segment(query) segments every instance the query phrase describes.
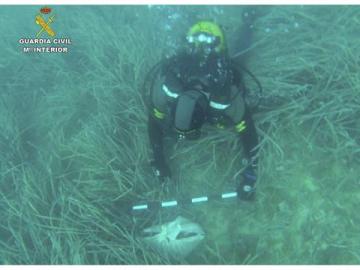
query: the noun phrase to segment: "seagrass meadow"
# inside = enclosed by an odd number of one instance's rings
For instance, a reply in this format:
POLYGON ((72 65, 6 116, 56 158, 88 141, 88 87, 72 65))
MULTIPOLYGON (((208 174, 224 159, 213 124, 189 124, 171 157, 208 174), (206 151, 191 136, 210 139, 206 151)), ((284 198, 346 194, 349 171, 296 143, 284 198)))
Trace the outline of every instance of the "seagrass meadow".
MULTIPOLYGON (((258 17, 253 25, 254 37, 246 51, 240 51, 245 41, 238 39, 242 24, 244 6, 50 6, 56 17, 52 25, 57 37, 71 38, 68 53, 23 53, 19 38, 34 37, 40 28, 34 21, 42 6, 0 6, 0 90, 0 264, 360 264, 360 177, 360 94, 360 42, 359 38, 360 6, 253 6, 258 17), (246 58, 246 67, 253 72, 264 87, 260 105, 252 110, 259 137, 259 165, 256 200, 252 202, 233 200, 175 208, 134 216, 127 208, 141 201, 171 199, 187 196, 193 197, 223 192, 234 187, 234 177, 242 168, 238 166, 243 154, 237 150, 238 140, 232 130, 220 130, 210 127, 205 130, 206 136, 195 142, 181 143, 166 139, 166 152, 178 189, 172 192, 162 191, 149 166, 151 155, 147 132, 147 94, 143 87, 146 75, 157 62, 173 53, 183 45, 183 38, 190 25, 200 19, 211 19, 222 25, 226 35, 230 55, 246 58), (205 240, 187 257, 182 259, 165 257, 143 244, 140 233, 143 228, 172 220, 179 214, 199 224, 205 232, 205 240)), ((257 87, 251 77, 243 76, 249 91, 256 93, 257 87)))

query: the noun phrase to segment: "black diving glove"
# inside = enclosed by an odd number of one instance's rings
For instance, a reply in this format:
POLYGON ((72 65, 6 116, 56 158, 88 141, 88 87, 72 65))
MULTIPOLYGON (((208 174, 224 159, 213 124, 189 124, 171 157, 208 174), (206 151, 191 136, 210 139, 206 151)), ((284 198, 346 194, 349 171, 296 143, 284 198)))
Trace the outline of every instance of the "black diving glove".
POLYGON ((167 165, 165 161, 158 160, 155 160, 151 161, 151 166, 155 175, 160 181, 162 184, 171 178, 171 173, 170 169, 167 165))
POLYGON ((239 186, 238 187, 237 191, 241 200, 248 201, 254 200, 255 196, 255 185, 257 178, 254 170, 252 166, 248 166, 244 171, 242 174, 242 179, 239 186))

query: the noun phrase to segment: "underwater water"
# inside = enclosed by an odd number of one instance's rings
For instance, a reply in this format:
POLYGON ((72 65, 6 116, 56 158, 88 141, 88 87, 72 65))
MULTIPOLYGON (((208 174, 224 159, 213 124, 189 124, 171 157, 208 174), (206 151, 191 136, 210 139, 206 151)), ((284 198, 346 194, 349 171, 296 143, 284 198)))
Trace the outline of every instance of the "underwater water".
MULTIPOLYGON (((49 14, 40 13, 41 6, 1 6, 0 111, 0 264, 360 264, 360 244, 359 215, 360 107, 360 43, 357 33, 360 22, 360 6, 77 6, 54 5, 49 14), (147 132, 147 94, 143 86, 146 75, 157 62, 176 53, 183 46, 186 33, 192 24, 203 19, 212 19, 224 27, 229 55, 240 59, 262 84, 263 93, 260 105, 252 111, 259 136, 259 166, 256 201, 243 202, 236 199, 225 202, 210 202, 135 215, 129 211, 131 206, 140 202, 189 198, 231 191, 234 187, 234 176, 239 170, 242 153, 238 151, 236 134, 228 130, 209 129, 203 138, 194 142, 175 143, 168 139, 166 151, 174 177, 179 183, 178 191, 164 192, 152 172, 149 163, 151 155, 147 132), (144 228, 169 222, 181 215, 202 227, 205 238, 186 258, 171 258, 158 253, 144 243, 140 234, 144 228), (241 39, 246 12, 257 16, 252 26, 252 39, 241 39), (23 52, 29 47, 65 47, 68 52, 23 52), (41 16, 51 29, 47 31, 35 22, 37 14, 41 16), (35 37, 49 39, 52 44, 29 44, 35 37)), ((244 80, 250 91, 258 91, 252 78, 245 75, 244 80)))

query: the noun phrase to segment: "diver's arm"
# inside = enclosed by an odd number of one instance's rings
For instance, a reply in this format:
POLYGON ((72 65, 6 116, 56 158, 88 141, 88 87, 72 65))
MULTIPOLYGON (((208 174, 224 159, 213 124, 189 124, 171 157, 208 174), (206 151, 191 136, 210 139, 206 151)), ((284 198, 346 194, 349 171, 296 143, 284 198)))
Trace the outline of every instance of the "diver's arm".
POLYGON ((243 146, 244 150, 245 157, 247 162, 245 170, 242 173, 242 178, 240 182, 238 188, 238 192, 241 200, 250 200, 254 199, 255 191, 255 186, 257 179, 257 166, 258 162, 257 153, 258 137, 254 123, 249 109, 245 107, 245 112, 242 121, 235 127, 239 133, 239 137, 243 146))
POLYGON ((167 120, 165 120, 169 117, 168 112, 168 105, 169 98, 164 90, 164 86, 167 80, 165 75, 163 77, 163 72, 159 74, 158 73, 153 86, 150 97, 151 101, 150 110, 148 120, 148 131, 149 139, 153 154, 153 159, 151 163, 156 175, 160 178, 161 182, 165 180, 165 178, 171 177, 171 173, 166 161, 164 154, 163 143, 163 139, 165 135, 164 130, 167 120))
POLYGON ((148 133, 153 153, 154 160, 152 161, 152 165, 155 170, 156 175, 162 180, 166 180, 163 178, 171 177, 171 173, 166 161, 164 154, 163 143, 163 139, 166 134, 164 131, 169 122, 169 106, 171 106, 172 101, 177 98, 179 92, 181 91, 182 87, 176 73, 173 69, 175 67, 176 57, 167 60, 166 64, 162 68, 160 74, 157 74, 157 78, 151 90, 151 103, 150 114, 148 120, 148 133))
POLYGON ((235 129, 240 135, 240 139, 243 145, 245 155, 249 165, 256 167, 257 165, 257 151, 258 137, 254 122, 252 118, 251 112, 244 99, 244 95, 243 94, 246 90, 242 76, 241 72, 233 65, 234 79, 234 83, 236 87, 235 96, 236 96, 232 103, 232 105, 237 108, 228 111, 233 120, 235 124, 235 129))
POLYGON ((257 153, 256 147, 258 143, 258 138, 254 122, 252 118, 251 113, 242 96, 238 91, 239 91, 237 87, 232 87, 231 92, 232 97, 230 106, 224 112, 225 116, 229 117, 232 121, 234 125, 234 129, 239 136, 240 144, 242 144, 244 149, 246 159, 252 164, 256 165, 257 163, 256 155, 257 153))
POLYGON ((164 136, 162 118, 165 115, 154 107, 148 118, 148 133, 151 146, 153 153, 153 160, 151 161, 151 165, 156 175, 161 181, 165 181, 167 178, 171 177, 171 173, 164 156, 163 145, 163 140, 164 136))
POLYGON ((167 74, 159 77, 154 86, 154 88, 151 93, 151 109, 148 121, 148 131, 150 140, 153 150, 154 154, 154 158, 164 162, 163 147, 162 143, 164 134, 163 129, 165 125, 166 119, 170 115, 167 115, 168 110, 169 102, 174 99, 178 92, 181 86, 175 75, 167 70, 162 72, 167 74))
MULTIPOLYGON (((225 110, 225 114, 233 121, 235 130, 238 135, 239 141, 239 145, 243 146, 245 158, 247 162, 246 166, 241 175, 238 190, 241 199, 247 200, 251 200, 254 196, 255 186, 256 180, 257 152, 258 137, 257 134, 253 119, 252 118, 251 113, 246 105, 242 95, 238 94, 232 99, 231 104, 229 108, 225 110)), ((239 163, 239 169, 242 169, 244 165, 239 163)), ((236 89, 232 89, 232 94, 236 93, 236 89)))
POLYGON ((246 126, 245 130, 241 133, 240 134, 240 138, 242 142, 245 152, 246 159, 248 160, 248 165, 253 167, 255 169, 258 163, 257 156, 257 150, 256 146, 258 145, 258 135, 256 130, 255 125, 250 112, 249 109, 246 108, 243 120, 245 122, 246 126))
MULTIPOLYGON (((158 119, 155 119, 155 118, 151 113, 148 118, 148 133, 151 147, 153 152, 154 160, 156 160, 160 162, 164 162, 163 143, 163 138, 164 136, 161 124, 160 124, 158 119)), ((152 110, 156 110, 155 108, 152 110)))
POLYGON ((163 149, 163 141, 164 135, 163 128, 159 120, 155 118, 157 116, 150 115, 148 121, 148 131, 150 142, 152 148, 153 154, 153 160, 151 161, 151 165, 155 174, 159 179, 162 182, 171 177, 171 173, 166 161, 165 161, 163 149))

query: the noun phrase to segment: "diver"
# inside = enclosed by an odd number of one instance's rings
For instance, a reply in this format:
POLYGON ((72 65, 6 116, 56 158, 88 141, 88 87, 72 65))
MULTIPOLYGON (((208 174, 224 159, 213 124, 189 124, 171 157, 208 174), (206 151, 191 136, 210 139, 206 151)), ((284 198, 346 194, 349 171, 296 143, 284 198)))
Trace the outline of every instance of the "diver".
MULTIPOLYGON (((245 200, 253 200, 255 193, 255 185, 257 178, 256 174, 258 161, 257 154, 258 137, 249 107, 244 100, 245 86, 242 77, 242 73, 237 69, 234 61, 229 57, 223 31, 216 23, 209 21, 200 21, 191 27, 186 36, 186 47, 176 55, 159 63, 157 70, 150 75, 153 79, 150 95, 150 111, 148 121, 148 132, 153 154, 151 165, 157 177, 162 181, 168 181, 171 177, 171 171, 164 156, 163 145, 163 138, 170 133, 175 133, 178 139, 184 139, 195 140, 201 136, 201 128, 205 122, 220 128, 232 128, 238 135, 240 142, 243 146, 245 154, 246 167, 239 176, 237 188, 240 199, 245 200)), ((243 167, 243 164, 239 164, 239 169, 243 167)))

